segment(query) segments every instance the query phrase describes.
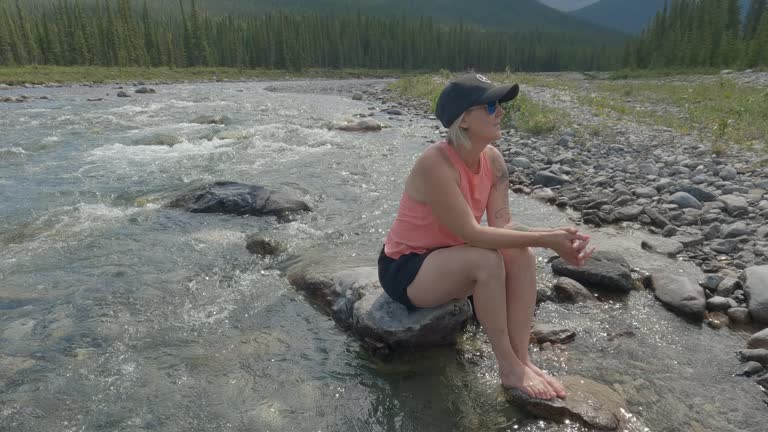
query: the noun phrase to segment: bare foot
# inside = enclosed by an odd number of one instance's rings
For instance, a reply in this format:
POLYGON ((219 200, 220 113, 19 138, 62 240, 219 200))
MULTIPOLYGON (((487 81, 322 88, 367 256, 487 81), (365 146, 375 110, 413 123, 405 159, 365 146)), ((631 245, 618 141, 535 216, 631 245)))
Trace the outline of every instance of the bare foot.
POLYGON ((529 361, 524 364, 530 369, 538 376, 546 381, 546 382, 559 398, 565 398, 567 395, 566 389, 561 382, 540 369, 531 362, 529 361))
POLYGON ((523 391, 531 397, 539 399, 550 400, 556 396, 556 392, 551 388, 545 380, 528 367, 521 369, 511 369, 508 371, 500 371, 502 385, 506 387, 516 388, 523 391))

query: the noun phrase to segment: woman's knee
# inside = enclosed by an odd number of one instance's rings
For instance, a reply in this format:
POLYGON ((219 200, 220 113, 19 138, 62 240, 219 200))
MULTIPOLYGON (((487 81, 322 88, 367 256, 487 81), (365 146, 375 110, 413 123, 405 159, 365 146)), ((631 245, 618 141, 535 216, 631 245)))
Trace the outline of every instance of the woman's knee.
POLYGON ((535 267, 536 257, 532 248, 528 247, 520 248, 505 249, 500 252, 503 257, 505 262, 505 266, 516 265, 516 266, 523 265, 535 267))
POLYGON ((472 247, 470 252, 471 256, 472 269, 476 279, 489 280, 497 279, 503 281, 505 272, 504 258, 500 252, 496 250, 472 247))

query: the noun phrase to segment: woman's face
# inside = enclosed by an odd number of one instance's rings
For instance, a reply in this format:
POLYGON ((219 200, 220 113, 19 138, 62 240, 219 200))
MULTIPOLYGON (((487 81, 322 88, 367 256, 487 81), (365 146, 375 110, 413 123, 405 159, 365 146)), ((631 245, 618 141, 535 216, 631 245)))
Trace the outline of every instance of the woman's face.
POLYGON ((501 139, 501 134, 500 123, 504 113, 501 105, 495 102, 495 111, 492 115, 488 113, 494 109, 489 109, 487 105, 483 105, 471 108, 465 112, 461 125, 465 130, 472 143, 482 143, 486 144, 501 139))

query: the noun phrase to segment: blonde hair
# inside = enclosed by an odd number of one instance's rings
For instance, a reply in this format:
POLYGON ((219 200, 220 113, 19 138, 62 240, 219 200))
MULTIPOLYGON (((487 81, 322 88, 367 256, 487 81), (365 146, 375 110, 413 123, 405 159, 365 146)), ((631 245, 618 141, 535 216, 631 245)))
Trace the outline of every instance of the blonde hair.
POLYGON ((459 126, 463 120, 464 114, 463 112, 450 126, 447 133, 447 142, 451 145, 455 147, 462 147, 465 149, 469 149, 471 146, 471 142, 466 132, 466 130, 459 126))

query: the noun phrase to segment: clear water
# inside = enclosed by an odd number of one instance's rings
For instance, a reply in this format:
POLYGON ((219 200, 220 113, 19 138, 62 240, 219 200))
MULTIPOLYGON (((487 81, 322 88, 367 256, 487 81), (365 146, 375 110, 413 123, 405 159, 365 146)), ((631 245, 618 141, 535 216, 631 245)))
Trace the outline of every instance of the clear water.
MULTIPOLYGON (((24 90, 29 94, 49 94, 52 100, 0 106, 0 431, 187 431, 194 430, 305 431, 584 430, 574 424, 558 425, 530 419, 502 400, 488 343, 477 329, 469 329, 461 346, 402 354, 387 363, 368 356, 324 314, 291 288, 279 270, 306 254, 325 253, 374 265, 375 254, 395 214, 404 176, 429 139, 436 139, 435 121, 406 116, 391 118, 380 112, 381 102, 350 100, 351 91, 384 82, 339 82, 188 84, 156 86, 158 94, 119 99, 111 87, 24 90), (190 214, 162 207, 171 197, 190 186, 219 180, 241 181, 294 191, 317 210, 284 225, 270 218, 190 214), (326 123, 369 110, 392 127, 371 135, 328 131, 326 123), (258 258, 245 251, 245 234, 261 232, 285 243, 289 252, 277 258, 258 258), (177 136, 181 142, 173 147, 138 145, 143 139, 160 134, 177 136), (225 126, 192 124, 194 116, 227 114, 233 122, 225 126)), ((756 384, 731 375, 738 365, 733 352, 743 347, 748 333, 742 330, 715 330, 687 323, 668 312, 644 292, 635 292, 626 301, 587 306, 543 305, 537 320, 562 324, 578 331, 577 339, 563 351, 533 353, 544 367, 556 373, 578 373, 614 387, 626 396, 631 409, 651 430, 763 431, 766 411, 756 384), (608 337, 629 330, 634 336, 608 337)), ((628 252, 637 267, 678 268, 678 264, 635 251, 639 232, 596 231, 599 246, 628 252)), ((516 218, 535 225, 568 225, 568 216, 526 198, 511 199, 516 218)), ((550 283, 541 250, 541 283, 550 283)))

